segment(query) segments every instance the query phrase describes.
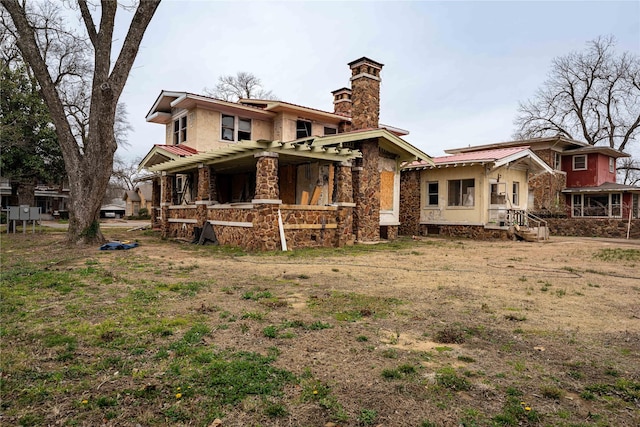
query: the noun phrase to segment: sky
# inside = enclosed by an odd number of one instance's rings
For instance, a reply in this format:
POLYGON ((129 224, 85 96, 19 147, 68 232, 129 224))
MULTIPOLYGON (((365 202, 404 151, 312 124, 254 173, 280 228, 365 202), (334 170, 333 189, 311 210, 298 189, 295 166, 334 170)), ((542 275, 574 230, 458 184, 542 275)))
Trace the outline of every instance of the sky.
POLYGON ((201 94, 204 88, 215 86, 218 77, 243 71, 254 73, 280 100, 333 112, 331 91, 349 85, 349 62, 364 56, 385 64, 382 72, 380 122, 411 131, 404 139, 432 156, 444 155, 444 149, 512 140, 518 104, 532 97, 546 79, 553 59, 586 48, 587 42, 603 35, 613 35, 617 40, 617 52, 630 51, 640 54, 640 1, 450 1, 446 2, 424 1, 289 1, 283 2, 261 1, 163 0, 147 31, 121 99, 126 104, 133 129, 129 135, 129 146, 118 150, 118 156, 130 160, 143 157, 153 145, 164 143, 164 125, 145 122, 145 116, 162 90, 185 91, 201 94))

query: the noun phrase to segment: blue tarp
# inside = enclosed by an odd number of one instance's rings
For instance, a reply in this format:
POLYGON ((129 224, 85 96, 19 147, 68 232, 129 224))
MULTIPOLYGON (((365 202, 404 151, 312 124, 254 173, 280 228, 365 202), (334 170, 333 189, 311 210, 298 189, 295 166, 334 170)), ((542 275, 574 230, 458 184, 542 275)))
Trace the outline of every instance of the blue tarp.
POLYGON ((114 242, 110 242, 105 244, 100 247, 100 250, 125 250, 134 248, 138 246, 138 243, 132 243, 114 242))

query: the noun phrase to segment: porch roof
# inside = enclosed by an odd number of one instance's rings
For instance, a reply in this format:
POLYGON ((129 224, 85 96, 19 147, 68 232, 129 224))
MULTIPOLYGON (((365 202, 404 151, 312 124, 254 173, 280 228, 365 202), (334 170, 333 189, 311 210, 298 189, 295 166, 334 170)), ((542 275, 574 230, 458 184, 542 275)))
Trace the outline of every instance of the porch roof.
POLYGON ((141 161, 139 164, 139 169, 145 168, 149 169, 153 166, 159 164, 169 161, 191 156, 198 154, 198 151, 191 147, 182 144, 176 145, 155 144, 146 156, 141 161))
POLYGON ((625 192, 640 193, 640 187, 611 182, 607 182, 595 187, 585 187, 567 188, 561 191, 563 193, 604 193, 625 192))

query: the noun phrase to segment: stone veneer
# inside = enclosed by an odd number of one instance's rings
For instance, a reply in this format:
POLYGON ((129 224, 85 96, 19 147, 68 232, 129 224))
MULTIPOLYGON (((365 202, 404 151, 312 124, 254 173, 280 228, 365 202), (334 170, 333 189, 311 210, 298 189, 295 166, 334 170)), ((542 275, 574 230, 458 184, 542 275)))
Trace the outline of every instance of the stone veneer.
POLYGON ((408 170, 401 173, 400 182, 400 201, 399 218, 400 222, 399 231, 399 235, 415 235, 419 234, 420 226, 420 214, 421 208, 420 203, 421 199, 420 188, 420 171, 416 170, 408 170))
POLYGON ((355 79, 351 82, 352 90, 352 102, 351 106, 352 130, 371 129, 378 128, 379 122, 380 86, 380 81, 369 78, 365 75, 355 79))
POLYGON ((261 152, 254 155, 257 159, 256 180, 255 199, 266 200, 275 200, 279 199, 278 168, 278 153, 261 152))
POLYGON ((353 174, 354 200, 356 204, 353 223, 356 240, 360 242, 380 241, 380 187, 381 183, 379 170, 378 169, 379 149, 377 140, 368 140, 360 143, 357 148, 361 149, 362 155, 362 166, 354 168, 353 174))
POLYGON ((552 214, 565 213, 566 207, 566 196, 560 192, 566 188, 566 174, 561 172, 553 174, 545 172, 530 179, 528 184, 530 192, 534 193, 534 206, 530 206, 529 209, 532 213, 539 213, 552 214))
MULTIPOLYGON (((614 238, 626 238, 628 223, 628 219, 592 218, 551 218, 546 219, 551 236, 564 236, 595 237, 614 238)), ((640 239, 640 219, 631 219, 630 239, 640 239)))

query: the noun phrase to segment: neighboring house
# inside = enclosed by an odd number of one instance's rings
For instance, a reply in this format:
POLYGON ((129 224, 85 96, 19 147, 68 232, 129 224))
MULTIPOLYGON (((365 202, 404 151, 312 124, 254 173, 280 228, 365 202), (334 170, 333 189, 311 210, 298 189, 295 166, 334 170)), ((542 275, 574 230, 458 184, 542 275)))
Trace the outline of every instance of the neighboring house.
POLYGON ((152 183, 142 183, 133 190, 125 190, 125 194, 123 195, 123 199, 125 202, 125 216, 138 216, 141 209, 145 208, 150 215, 153 211, 152 194, 152 183))
MULTIPOLYGON (((575 217, 592 216, 618 218, 624 215, 612 206, 621 204, 631 208, 633 204, 633 195, 640 187, 630 187, 616 184, 616 162, 618 158, 629 157, 628 154, 603 146, 593 146, 586 143, 559 136, 538 138, 445 150, 449 154, 459 154, 474 151, 506 148, 526 145, 552 168, 555 172, 541 174, 530 180, 529 208, 531 212, 542 217, 575 217), (589 209, 602 204, 606 197, 609 201, 604 209, 589 209), (590 196, 596 194, 601 199, 597 202, 590 196), (625 199, 619 204, 618 198, 625 199), (585 195, 589 195, 585 204, 585 195)), ((635 206, 637 211, 637 200, 635 206)))
POLYGON ((400 224, 400 168, 406 162, 421 161, 430 164, 429 156, 401 138, 407 131, 379 124, 380 88, 382 64, 365 57, 349 63, 351 71, 351 88, 342 88, 333 92, 334 112, 329 112, 280 101, 242 99, 235 103, 184 92, 163 91, 148 112, 147 121, 164 125, 166 129, 165 144, 155 144, 139 165, 154 173, 152 197, 154 212, 152 224, 161 228, 163 236, 193 237, 195 227, 211 224, 220 242, 250 249, 271 250, 283 247, 341 246, 354 242, 370 242, 397 237, 400 224))
POLYGON ((100 218, 107 219, 119 219, 125 217, 125 206, 121 204, 106 204, 101 206, 100 214, 100 218))
MULTIPOLYGON (((69 196, 69 189, 64 186, 52 186, 44 184, 39 184, 32 188, 34 196, 34 206, 41 208, 42 218, 46 220, 65 215, 67 210, 67 200, 69 196)), ((18 206, 20 203, 20 198, 17 192, 19 187, 17 182, 12 182, 7 178, 0 178, 0 204, 4 210, 9 206, 18 206)))
POLYGON ((552 169, 526 146, 477 151, 469 151, 464 153, 434 158, 432 163, 414 162, 403 167, 401 220, 404 225, 402 231, 412 234, 441 234, 479 238, 497 238, 513 234, 529 239, 549 238, 543 221, 528 215, 528 182, 531 177, 544 172, 553 173, 552 169))

